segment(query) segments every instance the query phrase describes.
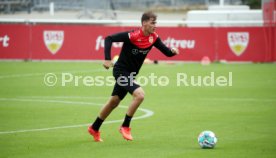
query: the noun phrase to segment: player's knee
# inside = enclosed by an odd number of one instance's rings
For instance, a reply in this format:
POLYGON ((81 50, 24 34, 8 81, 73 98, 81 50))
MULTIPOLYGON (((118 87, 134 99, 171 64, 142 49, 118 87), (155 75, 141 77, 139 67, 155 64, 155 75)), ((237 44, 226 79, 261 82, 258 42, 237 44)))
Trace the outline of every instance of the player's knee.
POLYGON ((143 90, 139 90, 135 92, 133 96, 134 96, 135 99, 142 102, 144 100, 145 96, 145 94, 143 90))
POLYGON ((142 102, 143 101, 145 97, 144 92, 143 94, 139 94, 137 98, 138 100, 142 102))

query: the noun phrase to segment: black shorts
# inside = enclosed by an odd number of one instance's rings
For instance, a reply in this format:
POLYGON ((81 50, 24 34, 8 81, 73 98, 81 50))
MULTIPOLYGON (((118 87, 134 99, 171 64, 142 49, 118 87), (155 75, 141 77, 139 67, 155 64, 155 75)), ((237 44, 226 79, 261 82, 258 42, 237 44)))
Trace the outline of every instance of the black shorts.
POLYGON ((134 82, 135 76, 136 74, 131 73, 124 71, 114 71, 113 69, 113 75, 115 78, 116 82, 114 86, 113 93, 112 91, 112 96, 118 95, 121 101, 122 101, 128 92, 131 94, 138 88, 141 86, 134 82))

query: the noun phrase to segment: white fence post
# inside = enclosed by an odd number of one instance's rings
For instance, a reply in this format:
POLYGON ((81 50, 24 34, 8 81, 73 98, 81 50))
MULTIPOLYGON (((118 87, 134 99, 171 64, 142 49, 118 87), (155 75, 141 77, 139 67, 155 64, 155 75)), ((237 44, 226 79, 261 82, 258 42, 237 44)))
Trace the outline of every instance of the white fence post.
POLYGON ((49 11, 51 16, 54 16, 54 2, 50 2, 49 5, 49 11))

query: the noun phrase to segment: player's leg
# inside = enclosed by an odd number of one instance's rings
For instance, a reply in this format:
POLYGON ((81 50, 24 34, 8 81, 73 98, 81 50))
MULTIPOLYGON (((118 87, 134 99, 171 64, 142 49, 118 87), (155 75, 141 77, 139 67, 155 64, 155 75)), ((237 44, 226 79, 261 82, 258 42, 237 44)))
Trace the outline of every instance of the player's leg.
POLYGON ((117 84, 115 84, 112 94, 112 95, 108 101, 103 107, 100 112, 99 115, 91 126, 89 126, 88 131, 94 138, 94 140, 98 142, 98 141, 102 141, 101 137, 100 139, 100 134, 99 129, 104 121, 115 108, 119 105, 120 101, 124 98, 127 93, 128 92, 117 84))
POLYGON ((118 95, 113 95, 115 96, 111 96, 107 103, 103 107, 100 112, 99 114, 99 118, 102 120, 105 120, 109 115, 119 104, 121 100, 118 95))
POLYGON ((92 127, 95 131, 99 131, 99 129, 102 123, 108 116, 113 110, 114 109, 118 106, 121 100, 120 99, 118 95, 114 95, 116 96, 111 96, 109 100, 107 102, 103 107, 100 112, 99 115, 95 121, 92 125, 92 127))
POLYGON ((144 92, 143 90, 138 84, 134 83, 133 86, 127 87, 129 92, 132 93, 133 98, 131 103, 126 114, 124 121, 121 127, 120 128, 120 132, 122 135, 124 139, 129 140, 133 140, 133 138, 130 131, 131 130, 130 125, 131 120, 141 103, 143 102, 145 93, 144 92))
POLYGON ((122 127, 129 127, 130 125, 131 118, 132 118, 140 105, 143 101, 144 99, 145 93, 143 89, 137 83, 133 82, 134 83, 129 84, 129 86, 125 86, 124 88, 131 94, 133 98, 127 111, 124 122, 123 121, 122 127))
POLYGON ((145 94, 143 89, 140 87, 136 89, 135 89, 132 94, 133 98, 131 103, 128 109, 127 114, 127 115, 132 117, 135 113, 141 103, 143 102, 145 94))

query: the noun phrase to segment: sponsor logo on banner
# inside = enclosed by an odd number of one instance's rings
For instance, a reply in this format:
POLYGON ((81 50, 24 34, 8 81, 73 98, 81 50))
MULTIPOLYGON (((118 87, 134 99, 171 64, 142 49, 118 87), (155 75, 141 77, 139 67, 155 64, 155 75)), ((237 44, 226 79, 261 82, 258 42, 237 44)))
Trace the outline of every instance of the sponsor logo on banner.
MULTIPOLYGON (((104 48, 104 36, 100 35, 99 35, 96 40, 95 49, 97 52, 100 48, 104 48)), ((121 48, 123 44, 123 42, 113 42, 112 45, 114 48, 121 48)))
POLYGON ((47 48, 53 55, 57 53, 62 46, 63 45, 64 37, 64 31, 45 31, 43 32, 44 42, 47 48))
POLYGON ((171 48, 174 47, 184 49, 194 49, 196 44, 196 41, 194 40, 177 39, 171 37, 169 37, 163 41, 166 46, 171 48))
POLYGON ((0 43, 3 43, 1 45, 4 47, 8 47, 9 45, 9 41, 10 39, 8 35, 4 35, 6 36, 1 37, 3 36, 0 36, 0 43))
POLYGON ((228 32, 227 37, 228 35, 228 44, 232 51, 236 56, 239 56, 243 54, 247 47, 249 42, 249 33, 247 32, 228 32))

